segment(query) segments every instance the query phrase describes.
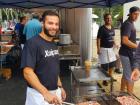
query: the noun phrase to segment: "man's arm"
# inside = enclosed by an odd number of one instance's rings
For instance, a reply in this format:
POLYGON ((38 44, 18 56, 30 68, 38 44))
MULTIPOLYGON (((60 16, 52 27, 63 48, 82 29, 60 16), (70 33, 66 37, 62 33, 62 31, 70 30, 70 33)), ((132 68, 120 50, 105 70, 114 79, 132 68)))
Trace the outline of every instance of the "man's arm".
POLYGON ((34 70, 33 69, 29 67, 25 67, 23 71, 24 77, 26 80, 31 86, 42 94, 46 94, 48 91, 40 82, 38 78, 34 72, 34 70))
POLYGON ((131 76, 131 80, 136 81, 140 78, 140 73, 139 69, 135 68, 132 73, 131 76))
POLYGON ((113 46, 117 48, 118 48, 117 44, 116 43, 114 35, 113 38, 113 46))
POLYGON ((97 43, 96 41, 97 47, 97 54, 100 54, 100 49, 101 39, 103 34, 102 29, 102 27, 100 27, 97 34, 97 43))
POLYGON ((62 83, 59 76, 58 77, 58 83, 57 84, 58 86, 61 90, 61 95, 63 102, 66 98, 66 93, 62 85, 62 83))
POLYGON ((97 54, 100 54, 100 38, 97 38, 97 54))
POLYGON ((54 103, 57 104, 62 102, 57 98, 58 97, 50 93, 47 89, 47 88, 44 87, 40 82, 36 74, 35 74, 33 69, 29 67, 25 67, 23 71, 24 77, 29 84, 35 89, 43 95, 44 99, 50 103, 54 103))
POLYGON ((127 36, 122 36, 122 43, 127 46, 131 48, 137 48, 138 47, 137 44, 136 44, 129 40, 128 36, 126 35, 127 36))
POLYGON ((58 87, 62 87, 62 83, 59 76, 58 77, 58 84, 57 82, 58 87))

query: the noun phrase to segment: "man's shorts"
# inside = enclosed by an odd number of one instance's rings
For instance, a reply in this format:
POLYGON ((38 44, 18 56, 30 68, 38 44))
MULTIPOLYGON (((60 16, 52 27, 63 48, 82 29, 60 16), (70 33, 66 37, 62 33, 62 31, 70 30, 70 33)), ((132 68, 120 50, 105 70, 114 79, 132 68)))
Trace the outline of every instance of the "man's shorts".
POLYGON ((120 55, 120 57, 123 69, 123 78, 129 82, 133 82, 131 79, 132 68, 130 59, 128 58, 130 57, 120 55))

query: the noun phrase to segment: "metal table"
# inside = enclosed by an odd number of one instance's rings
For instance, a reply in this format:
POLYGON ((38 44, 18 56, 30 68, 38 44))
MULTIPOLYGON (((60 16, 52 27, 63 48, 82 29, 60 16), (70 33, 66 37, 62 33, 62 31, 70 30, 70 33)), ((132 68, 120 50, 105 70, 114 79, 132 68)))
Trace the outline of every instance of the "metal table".
MULTIPOLYGON (((8 42, 2 41, 0 41, 0 70, 2 70, 5 66, 6 68, 7 64, 6 57, 8 52, 14 45, 15 44, 7 45, 8 42), (2 49, 5 47, 8 47, 8 50, 3 51, 2 49)), ((0 74, 0 84, 1 82, 1 78, 2 76, 0 74)))
MULTIPOLYGON (((78 66, 80 67, 76 67, 74 66, 72 67, 71 68, 71 92, 72 92, 74 81, 76 81, 77 88, 76 92, 77 90, 77 95, 81 96, 79 95, 81 95, 80 92, 84 93, 86 90, 82 89, 84 90, 80 91, 80 88, 84 88, 82 86, 82 84, 89 84, 90 86, 87 85, 86 88, 89 89, 87 88, 91 89, 91 86, 94 85, 93 87, 94 92, 95 91, 94 89, 101 90, 98 88, 103 88, 99 86, 96 85, 99 85, 96 83, 101 80, 105 80, 109 81, 109 80, 111 81, 110 88, 110 92, 112 92, 113 88, 113 82, 111 77, 105 72, 100 68, 95 68, 90 70, 90 72, 86 72, 85 69, 85 68, 78 66), (95 85, 97 86, 98 87, 95 87, 95 85)), ((93 94, 95 93, 91 91, 90 93, 93 94)), ((71 93, 71 97, 73 94, 74 93, 71 93)))
POLYGON ((73 69, 75 70, 71 70, 74 77, 77 82, 92 82, 102 80, 110 80, 111 79, 109 75, 105 72, 102 72, 104 71, 98 68, 92 69, 91 68, 90 72, 86 72, 84 68, 79 68, 81 67, 77 68, 73 69))
POLYGON ((81 59, 80 55, 78 54, 60 54, 60 56, 59 60, 77 60, 77 61, 81 59))

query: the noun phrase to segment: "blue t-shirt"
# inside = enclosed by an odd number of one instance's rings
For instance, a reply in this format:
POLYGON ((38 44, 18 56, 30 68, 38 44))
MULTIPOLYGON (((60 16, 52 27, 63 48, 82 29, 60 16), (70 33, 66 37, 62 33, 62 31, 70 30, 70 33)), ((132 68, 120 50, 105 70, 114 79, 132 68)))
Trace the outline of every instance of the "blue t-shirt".
MULTIPOLYGON (((57 87, 58 78, 60 69, 59 63, 60 65, 59 58, 59 53, 57 47, 54 43, 55 42, 50 42, 43 39, 41 36, 37 35, 27 41, 24 47, 22 54, 21 64, 21 68, 30 67, 32 68, 42 84, 49 90, 53 90, 57 89, 58 85, 57 87)), ((31 87, 29 84, 27 85, 31 87)))
POLYGON ((20 44, 24 44, 26 41, 26 37, 24 33, 23 35, 24 25, 25 24, 17 23, 15 27, 15 31, 17 36, 19 37, 19 42, 20 44))
POLYGON ((33 36, 37 35, 41 32, 42 28, 42 26, 40 22, 38 21, 40 20, 34 19, 30 20, 26 23, 26 24, 24 28, 23 33, 24 35, 25 33, 26 37, 27 40, 33 37, 33 36))
POLYGON ((17 23, 15 26, 15 30, 19 30, 20 28, 20 23, 17 23))
POLYGON ((97 38, 101 39, 100 40, 100 47, 108 48, 112 48, 114 44, 114 39, 115 33, 114 28, 108 29, 108 27, 107 29, 104 25, 100 27, 98 31, 97 38))

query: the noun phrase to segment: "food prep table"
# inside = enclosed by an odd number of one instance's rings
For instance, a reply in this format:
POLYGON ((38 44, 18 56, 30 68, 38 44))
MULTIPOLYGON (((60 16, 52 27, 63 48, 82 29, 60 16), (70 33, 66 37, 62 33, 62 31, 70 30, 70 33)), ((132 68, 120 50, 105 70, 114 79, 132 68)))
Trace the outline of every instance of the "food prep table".
POLYGON ((100 68, 93 68, 89 71, 91 72, 86 72, 84 67, 78 66, 79 67, 73 66, 71 66, 71 97, 76 96, 82 96, 96 94, 100 94, 104 92, 105 92, 105 91, 99 83, 98 85, 98 81, 102 81, 104 80, 111 81, 110 88, 110 94, 113 90, 113 85, 112 78, 105 72, 100 68))
MULTIPOLYGON (((71 102, 72 102, 78 105, 78 104, 78 103, 91 101, 96 102, 97 102, 101 105, 124 105, 126 104, 121 104, 117 99, 118 97, 127 96, 125 97, 130 97, 135 100, 139 102, 140 102, 140 99, 138 98, 133 94, 129 94, 125 92, 116 92, 112 90, 113 88, 113 82, 111 82, 110 88, 110 92, 106 93, 102 87, 98 84, 98 81, 103 80, 107 80, 109 81, 113 79, 105 72, 100 68, 97 68, 91 69, 89 73, 86 72, 84 67, 77 66, 79 67, 72 66, 71 69, 71 99, 72 97, 71 102)), ((140 104, 136 104, 136 105, 140 105, 140 104)), ((83 105, 82 104, 79 104, 79 105, 83 105)), ((84 105, 86 105, 87 104, 83 104, 84 105)), ((134 104, 129 104, 132 105, 134 104)), ((127 105, 129 105, 128 103, 127 105)))
MULTIPOLYGON (((106 73, 102 71, 103 70, 99 68, 97 69, 91 69, 90 73, 87 76, 87 72, 86 72, 83 67, 73 67, 75 66, 71 67, 71 89, 73 93, 70 95, 74 95, 72 97, 72 102, 76 103, 90 101, 98 102, 101 105, 126 105, 125 104, 121 104, 117 99, 118 97, 122 97, 123 99, 123 96, 127 98, 133 99, 137 101, 139 103, 135 105, 140 105, 140 100, 133 94, 129 94, 125 92, 115 92, 111 90, 113 85, 113 83, 110 87, 110 92, 108 93, 106 93, 102 87, 98 86, 98 83, 95 81, 106 80, 111 80, 112 78, 106 73), (74 88, 74 92, 73 90, 74 88)), ((127 104, 128 105, 133 105, 135 104, 129 103, 131 104, 127 104)), ((82 105, 81 103, 80 105, 82 105)), ((85 105, 84 103, 83 105, 85 105)))
POLYGON ((0 60, 1 66, 0 67, 2 68, 3 63, 7 62, 4 60, 6 60, 6 56, 7 54, 14 45, 15 44, 8 44, 8 42, 0 42, 0 60))
POLYGON ((75 67, 72 71, 71 69, 73 76, 77 82, 81 83, 82 82, 92 82, 102 80, 110 80, 111 78, 109 75, 100 68, 95 68, 90 70, 89 75, 87 73, 84 67, 79 67, 81 66, 77 67, 75 67))
MULTIPOLYGON (((4 69, 3 68, 7 67, 7 63, 6 58, 7 54, 14 45, 15 44, 8 44, 8 42, 2 41, 0 43, 0 70, 4 69)), ((1 76, 1 75, 0 74, 0 76, 1 76)))

